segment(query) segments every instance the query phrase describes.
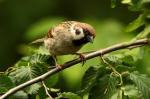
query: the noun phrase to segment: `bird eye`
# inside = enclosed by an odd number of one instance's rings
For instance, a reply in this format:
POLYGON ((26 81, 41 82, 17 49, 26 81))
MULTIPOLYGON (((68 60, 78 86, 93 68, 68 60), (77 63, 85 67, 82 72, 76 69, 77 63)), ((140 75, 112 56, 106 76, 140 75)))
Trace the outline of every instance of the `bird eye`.
POLYGON ((76 34, 77 35, 78 35, 82 32, 78 29, 77 28, 75 32, 76 34))

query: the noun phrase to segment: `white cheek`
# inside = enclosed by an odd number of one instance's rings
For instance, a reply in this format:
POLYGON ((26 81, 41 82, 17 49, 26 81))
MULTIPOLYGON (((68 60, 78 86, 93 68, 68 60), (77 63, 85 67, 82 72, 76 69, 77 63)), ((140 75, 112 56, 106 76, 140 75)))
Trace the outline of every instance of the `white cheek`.
POLYGON ((77 24, 73 24, 71 27, 71 31, 72 35, 76 36, 75 35, 75 33, 74 26, 77 24))
POLYGON ((77 32, 73 29, 75 25, 75 23, 71 28, 71 32, 73 36, 74 41, 75 40, 78 40, 84 37, 84 34, 82 29, 80 28, 81 33, 78 35, 74 32, 77 32))
POLYGON ((81 29, 81 33, 78 35, 76 35, 75 31, 74 34, 75 35, 74 38, 76 40, 78 40, 84 37, 84 34, 82 30, 81 29))

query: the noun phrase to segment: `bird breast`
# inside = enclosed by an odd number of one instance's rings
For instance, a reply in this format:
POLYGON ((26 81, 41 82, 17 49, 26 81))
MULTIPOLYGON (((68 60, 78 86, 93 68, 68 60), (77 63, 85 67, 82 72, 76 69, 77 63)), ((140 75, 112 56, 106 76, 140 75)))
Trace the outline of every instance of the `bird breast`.
POLYGON ((72 42, 72 37, 68 32, 68 36, 66 31, 63 31, 63 33, 60 33, 56 31, 55 30, 55 35, 53 35, 53 38, 49 38, 45 39, 45 41, 44 42, 46 47, 52 55, 61 55, 72 54, 78 51, 82 46, 74 46, 72 42))

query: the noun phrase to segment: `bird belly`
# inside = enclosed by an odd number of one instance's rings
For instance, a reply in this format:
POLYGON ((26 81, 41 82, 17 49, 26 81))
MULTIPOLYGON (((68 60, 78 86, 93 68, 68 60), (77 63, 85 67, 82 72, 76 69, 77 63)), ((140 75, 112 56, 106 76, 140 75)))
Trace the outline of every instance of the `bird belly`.
POLYGON ((63 39, 65 40, 61 39, 62 40, 58 39, 49 39, 51 38, 48 39, 44 41, 45 45, 45 46, 49 51, 51 55, 60 55, 73 54, 77 52, 82 46, 75 46, 71 43, 73 42, 70 42, 70 40, 63 39))
POLYGON ((61 45, 59 46, 58 46, 54 48, 53 47, 51 51, 50 49, 50 53, 56 55, 60 55, 73 54, 77 52, 80 48, 81 47, 69 46, 65 45, 61 45))

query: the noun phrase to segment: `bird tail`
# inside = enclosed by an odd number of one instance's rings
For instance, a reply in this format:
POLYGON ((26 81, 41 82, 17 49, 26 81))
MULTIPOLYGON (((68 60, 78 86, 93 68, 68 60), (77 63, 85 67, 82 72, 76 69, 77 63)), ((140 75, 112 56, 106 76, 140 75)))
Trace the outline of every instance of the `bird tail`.
POLYGON ((36 44, 39 45, 45 42, 44 41, 45 38, 41 38, 39 39, 38 39, 30 43, 32 45, 36 44))

